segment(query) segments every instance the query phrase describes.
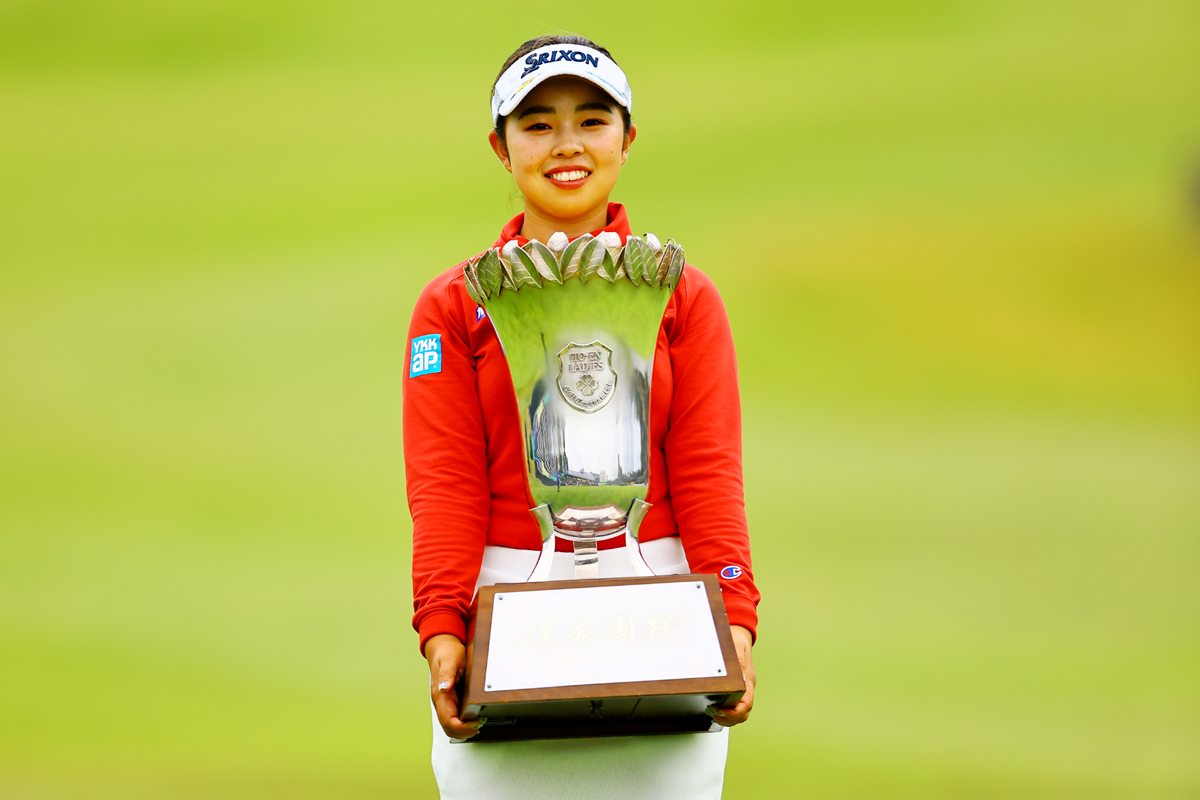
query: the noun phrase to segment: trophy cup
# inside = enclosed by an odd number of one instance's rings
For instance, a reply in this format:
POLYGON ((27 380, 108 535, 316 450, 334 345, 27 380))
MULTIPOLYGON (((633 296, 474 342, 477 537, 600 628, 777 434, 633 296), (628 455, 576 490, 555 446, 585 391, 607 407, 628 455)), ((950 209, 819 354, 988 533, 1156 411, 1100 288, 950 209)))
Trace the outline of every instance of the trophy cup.
POLYGON ((637 531, 650 505, 645 502, 650 467, 649 418, 654 355, 663 313, 684 269, 684 252, 672 239, 662 246, 654 235, 630 236, 622 247, 619 235, 609 232, 568 241, 563 233, 519 247, 513 240, 463 266, 468 293, 490 316, 510 369, 522 423, 528 482, 544 545, 528 582, 480 588, 462 702, 463 720, 487 719, 472 741, 702 731, 710 729, 707 705, 734 703, 745 690, 717 579, 710 575, 655 576, 640 554, 637 531), (598 542, 624 536, 630 577, 600 578, 598 542), (557 538, 572 543, 575 580, 548 581, 557 538))

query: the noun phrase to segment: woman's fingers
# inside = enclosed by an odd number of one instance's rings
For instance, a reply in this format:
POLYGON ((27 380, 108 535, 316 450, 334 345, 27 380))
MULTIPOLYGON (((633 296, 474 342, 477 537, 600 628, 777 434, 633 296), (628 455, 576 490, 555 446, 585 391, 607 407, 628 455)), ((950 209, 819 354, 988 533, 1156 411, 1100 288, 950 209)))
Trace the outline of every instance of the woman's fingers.
POLYGON ((753 667, 744 668, 743 675, 746 689, 736 705, 730 708, 724 708, 711 705, 708 710, 715 723, 728 727, 739 724, 747 720, 753 707, 756 681, 756 677, 753 667))
POLYGON ((714 722, 725 727, 731 727, 746 721, 749 717, 750 710, 750 706, 739 702, 739 704, 731 709, 713 708, 710 707, 710 713, 714 722))
POLYGON ((457 673, 453 664, 439 663, 436 678, 436 691, 443 693, 447 693, 453 690, 457 679, 457 673))
POLYGON ((439 676, 439 681, 433 688, 431 695, 438 720, 446 734, 453 738, 464 739, 475 735, 483 724, 483 720, 477 720, 465 722, 459 717, 458 698, 454 686, 453 676, 449 679, 439 676))
POLYGON ((751 685, 741 700, 731 708, 724 708, 711 705, 708 710, 714 722, 724 726, 732 726, 746 721, 753 707, 753 689, 751 685))
POLYGON ((450 635, 433 636, 426 644, 425 651, 430 666, 431 682, 431 697, 439 722, 446 734, 454 738, 463 739, 473 736, 483 724, 483 719, 466 722, 461 719, 456 687, 465 672, 466 650, 461 641, 450 635))

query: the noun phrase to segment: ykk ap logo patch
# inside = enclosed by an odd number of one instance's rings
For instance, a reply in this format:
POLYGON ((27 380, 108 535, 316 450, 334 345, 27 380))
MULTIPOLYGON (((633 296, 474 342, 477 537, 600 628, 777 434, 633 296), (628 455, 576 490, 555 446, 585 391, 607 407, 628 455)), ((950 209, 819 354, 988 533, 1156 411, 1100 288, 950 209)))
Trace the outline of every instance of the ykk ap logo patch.
POLYGON ((442 368, 442 357, 440 341, 440 334, 432 334, 412 338, 411 349, 410 378, 431 374, 440 373, 442 368))

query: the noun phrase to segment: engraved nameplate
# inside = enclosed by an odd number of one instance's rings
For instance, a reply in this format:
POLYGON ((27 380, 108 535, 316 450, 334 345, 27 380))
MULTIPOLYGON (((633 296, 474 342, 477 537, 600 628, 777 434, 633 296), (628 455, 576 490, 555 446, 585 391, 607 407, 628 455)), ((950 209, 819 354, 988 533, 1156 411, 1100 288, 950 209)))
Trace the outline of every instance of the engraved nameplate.
POLYGON ((485 675, 486 692, 568 686, 714 677, 726 675, 726 668, 704 584, 698 581, 497 592, 492 608, 489 655, 485 675))

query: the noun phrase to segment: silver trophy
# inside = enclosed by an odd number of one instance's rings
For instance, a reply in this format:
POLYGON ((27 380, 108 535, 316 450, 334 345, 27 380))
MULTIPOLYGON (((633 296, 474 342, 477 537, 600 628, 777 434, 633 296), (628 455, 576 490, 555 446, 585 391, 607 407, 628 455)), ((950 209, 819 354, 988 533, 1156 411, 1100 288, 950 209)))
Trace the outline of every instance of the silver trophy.
POLYGON ((662 246, 654 235, 630 236, 623 247, 615 232, 570 241, 560 232, 546 242, 492 249, 463 267, 468 292, 489 314, 509 364, 522 424, 528 481, 544 546, 527 583, 480 587, 477 597, 475 635, 469 643, 462 719, 487 721, 471 742, 543 738, 707 731, 714 725, 704 711, 709 704, 734 704, 745 690, 716 575, 654 576, 640 553, 637 531, 645 515, 650 463, 650 401, 655 351, 664 311, 684 268, 684 252, 673 240, 662 246), (632 576, 600 579, 598 542, 624 535, 632 576), (556 542, 560 538, 572 542, 575 580, 549 581, 556 542))
POLYGON ((557 232, 546 244, 534 240, 519 248, 515 240, 468 263, 463 269, 469 294, 490 316, 510 368, 522 423, 529 487, 538 505, 531 510, 541 529, 544 549, 529 580, 548 580, 557 536, 573 542, 576 579, 599 578, 598 542, 624 535, 634 576, 654 575, 640 555, 637 530, 648 509, 650 393, 656 344, 663 314, 684 267, 684 251, 671 239, 663 247, 655 235, 630 236, 623 247, 617 234, 606 232, 595 238, 586 234, 569 243, 565 235, 557 232))

